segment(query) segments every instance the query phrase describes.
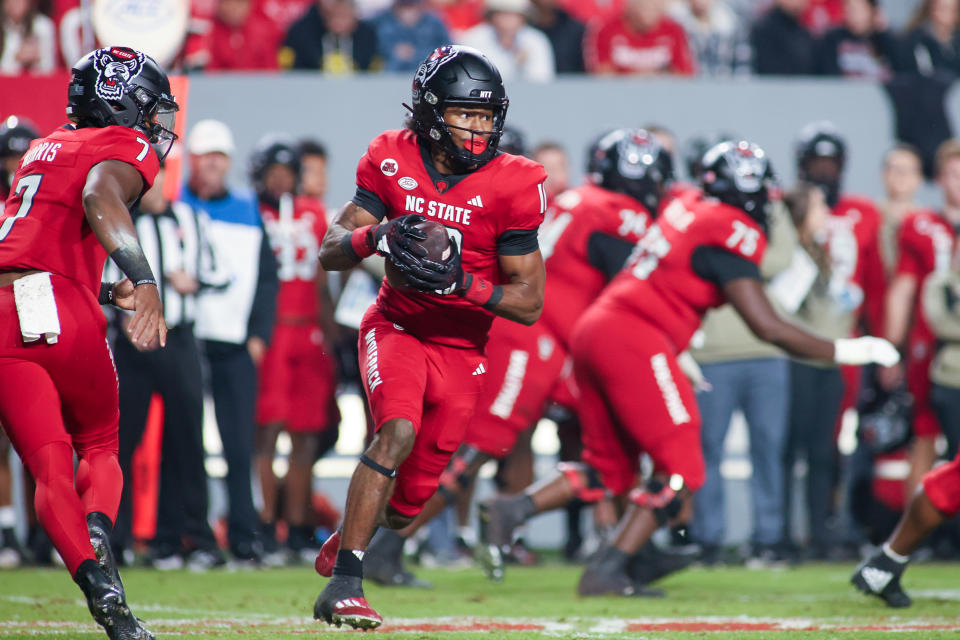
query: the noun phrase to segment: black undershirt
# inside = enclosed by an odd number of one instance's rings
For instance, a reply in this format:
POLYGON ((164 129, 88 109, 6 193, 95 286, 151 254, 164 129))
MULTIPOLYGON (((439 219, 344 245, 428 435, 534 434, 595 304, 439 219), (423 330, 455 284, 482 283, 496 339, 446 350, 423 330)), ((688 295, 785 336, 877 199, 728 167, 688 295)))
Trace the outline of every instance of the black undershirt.
POLYGON ((691 267, 696 274, 703 279, 714 283, 722 288, 731 281, 742 278, 748 278, 760 281, 761 277, 758 266, 742 256, 731 252, 723 248, 714 246, 701 246, 693 251, 691 258, 691 267))
POLYGON ((623 267, 635 244, 620 237, 600 232, 594 232, 589 237, 587 243, 587 258, 589 263, 604 274, 608 281, 614 277, 623 267))

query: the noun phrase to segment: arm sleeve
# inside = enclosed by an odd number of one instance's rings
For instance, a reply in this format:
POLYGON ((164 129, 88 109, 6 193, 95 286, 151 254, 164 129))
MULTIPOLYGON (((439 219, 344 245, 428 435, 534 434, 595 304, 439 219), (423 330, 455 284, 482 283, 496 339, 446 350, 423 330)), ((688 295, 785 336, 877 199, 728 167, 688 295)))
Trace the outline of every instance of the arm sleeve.
POLYGON ((714 283, 721 287, 725 286, 728 282, 742 278, 761 280, 760 271, 756 264, 745 258, 720 247, 710 246, 701 246, 693 251, 691 258, 691 266, 695 273, 703 279, 714 283))
POLYGON ((263 232, 261 240, 257 285, 248 325, 248 337, 258 337, 269 343, 271 339, 276 312, 276 301, 279 288, 278 269, 276 259, 271 249, 267 235, 263 232))
POLYGON ((608 281, 620 271, 636 244, 624 238, 600 232, 594 232, 588 237, 587 246, 587 255, 589 263, 604 274, 608 281))
POLYGON ((379 220, 383 219, 387 212, 386 204, 380 199, 378 195, 371 191, 362 187, 358 186, 352 200, 353 203, 369 212, 379 220))
POLYGON ((497 240, 498 254, 501 255, 513 256, 526 255, 534 252, 539 249, 537 229, 511 229, 500 235, 497 240))

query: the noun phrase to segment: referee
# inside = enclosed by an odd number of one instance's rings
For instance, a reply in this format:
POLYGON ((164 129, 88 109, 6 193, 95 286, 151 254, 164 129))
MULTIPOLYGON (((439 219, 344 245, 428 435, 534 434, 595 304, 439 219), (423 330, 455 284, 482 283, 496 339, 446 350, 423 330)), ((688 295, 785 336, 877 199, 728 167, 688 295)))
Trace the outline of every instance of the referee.
MULTIPOLYGON (((163 195, 165 170, 162 166, 153 186, 142 198, 133 218, 141 244, 153 272, 159 275, 159 289, 169 332, 165 348, 149 352, 138 351, 128 340, 126 331, 118 330, 112 343, 119 382, 119 460, 126 482, 112 542, 119 558, 132 544, 130 479, 132 456, 144 433, 151 398, 156 392, 163 399, 164 417, 156 535, 151 544, 150 563, 158 569, 182 568, 185 560, 194 569, 207 568, 224 563, 207 519, 208 499, 202 435, 203 399, 200 355, 193 330, 196 303, 195 295, 201 288, 225 286, 227 280, 218 274, 213 251, 206 238, 204 217, 182 202, 170 203, 163 195)), ((120 313, 115 317, 120 329, 129 315, 120 313)))

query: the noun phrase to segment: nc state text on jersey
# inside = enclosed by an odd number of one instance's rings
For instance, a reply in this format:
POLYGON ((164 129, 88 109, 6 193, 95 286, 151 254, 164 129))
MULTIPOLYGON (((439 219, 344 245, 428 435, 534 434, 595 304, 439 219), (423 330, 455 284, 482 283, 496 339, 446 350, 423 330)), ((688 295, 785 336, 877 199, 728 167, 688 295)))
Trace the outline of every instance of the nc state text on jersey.
POLYGON ((470 216, 472 209, 447 204, 433 200, 427 201, 422 197, 407 195, 405 206, 406 211, 420 214, 435 218, 439 221, 449 221, 468 226, 470 225, 470 216))

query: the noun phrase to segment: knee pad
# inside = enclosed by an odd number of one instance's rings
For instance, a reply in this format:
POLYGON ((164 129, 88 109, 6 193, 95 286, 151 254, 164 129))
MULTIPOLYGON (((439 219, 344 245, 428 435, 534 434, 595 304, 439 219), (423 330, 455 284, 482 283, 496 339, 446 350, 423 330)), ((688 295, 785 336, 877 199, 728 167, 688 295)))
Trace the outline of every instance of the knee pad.
POLYGON ((681 494, 685 486, 683 477, 678 474, 673 474, 666 483, 653 477, 647 482, 645 487, 639 487, 632 490, 629 495, 629 500, 640 507, 650 509, 654 514, 658 522, 661 526, 678 515, 683 505, 683 498, 681 494))
POLYGON ((557 470, 564 476, 579 500, 588 503, 597 502, 607 497, 608 493, 601 480, 599 474, 593 467, 581 462, 560 462, 557 470))

